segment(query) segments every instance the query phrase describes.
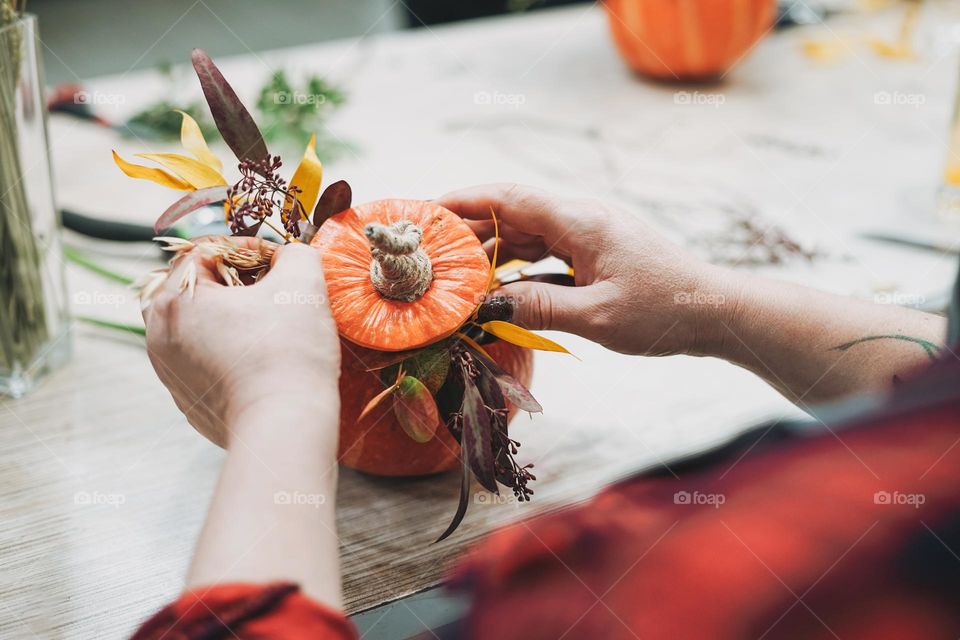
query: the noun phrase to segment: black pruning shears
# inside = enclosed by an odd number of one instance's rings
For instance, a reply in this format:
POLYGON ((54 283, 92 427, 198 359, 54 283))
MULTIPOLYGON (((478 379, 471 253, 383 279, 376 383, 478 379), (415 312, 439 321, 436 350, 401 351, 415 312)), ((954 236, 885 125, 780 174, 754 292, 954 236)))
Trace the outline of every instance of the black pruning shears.
MULTIPOLYGON (((118 242, 152 242, 157 236, 170 236, 188 239, 208 235, 231 235, 230 230, 223 218, 223 208, 218 205, 203 208, 170 228, 157 233, 152 226, 140 224, 109 220, 65 209, 61 210, 62 223, 65 228, 82 235, 95 239, 118 242)), ((262 235, 268 240, 279 241, 268 232, 262 235)))

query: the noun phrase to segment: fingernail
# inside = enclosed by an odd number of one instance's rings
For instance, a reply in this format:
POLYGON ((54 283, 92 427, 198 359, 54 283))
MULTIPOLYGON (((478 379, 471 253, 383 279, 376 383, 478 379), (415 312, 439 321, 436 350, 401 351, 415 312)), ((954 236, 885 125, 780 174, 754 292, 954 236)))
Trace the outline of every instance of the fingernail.
POLYGON ((509 321, 512 319, 515 307, 515 302, 512 297, 504 296, 493 296, 487 298, 481 305, 477 314, 477 322, 481 324, 492 320, 509 321))

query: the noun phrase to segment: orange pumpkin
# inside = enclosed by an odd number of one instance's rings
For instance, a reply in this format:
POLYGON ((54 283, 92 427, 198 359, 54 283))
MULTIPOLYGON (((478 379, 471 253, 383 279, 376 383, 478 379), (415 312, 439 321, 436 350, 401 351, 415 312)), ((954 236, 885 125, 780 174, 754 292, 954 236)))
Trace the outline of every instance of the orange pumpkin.
MULTIPOLYGON (((389 402, 382 402, 360 420, 359 416, 366 404, 385 388, 379 372, 365 370, 365 351, 343 341, 342 346, 342 366, 339 384, 341 399, 340 439, 338 457, 345 466, 368 473, 385 476, 405 476, 426 475, 449 470, 459 466, 460 445, 445 426, 441 425, 434 438, 423 444, 411 439, 401 428, 389 402)), ((531 382, 533 357, 532 352, 499 340, 484 347, 488 354, 507 372, 528 388, 531 382)), ((517 409, 511 405, 509 416, 511 420, 517 409)))
MULTIPOLYGON (((439 426, 434 437, 423 443, 415 441, 401 427, 390 401, 381 402, 360 419, 368 403, 385 389, 385 382, 380 371, 370 371, 371 362, 382 357, 384 351, 402 351, 430 345, 451 335, 465 323, 483 299, 489 279, 490 264, 478 238, 459 216, 438 205, 423 201, 388 199, 362 204, 335 215, 324 222, 310 244, 321 250, 331 308, 342 338, 340 456, 343 465, 373 474, 388 476, 426 475, 452 469, 459 464, 460 446, 444 424, 439 426)), ((502 341, 485 345, 485 350, 503 369, 527 387, 532 375, 532 352, 502 341)), ((511 406, 510 417, 517 411, 511 406)))
POLYGON ((384 351, 399 351, 425 346, 449 335, 459 328, 481 302, 488 283, 490 264, 478 238, 460 217, 437 204, 413 200, 387 199, 360 205, 339 213, 324 222, 311 244, 321 250, 331 307, 341 335, 359 346, 384 351))
POLYGON ((775 16, 776 0, 605 0, 613 40, 622 57, 633 70, 640 74, 659 79, 699 80, 719 77, 748 53, 758 40, 770 30, 775 16))

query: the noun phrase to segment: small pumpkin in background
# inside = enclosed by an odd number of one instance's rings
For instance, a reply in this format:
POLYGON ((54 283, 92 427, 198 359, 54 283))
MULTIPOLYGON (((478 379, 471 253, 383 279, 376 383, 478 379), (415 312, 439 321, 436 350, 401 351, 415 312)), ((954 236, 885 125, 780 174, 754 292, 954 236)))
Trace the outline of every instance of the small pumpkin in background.
MULTIPOLYGON (((421 369, 397 380, 397 363, 383 352, 401 352, 434 345, 461 329, 483 299, 489 282, 490 263, 477 237, 459 216, 438 205, 425 201, 389 199, 359 205, 326 219, 310 244, 321 251, 332 311, 342 338, 340 462, 349 467, 375 475, 408 476, 431 474, 456 468, 460 459, 460 444, 444 425, 451 417, 438 410, 436 424, 428 424, 424 415, 410 418, 414 426, 405 425, 405 399, 423 392, 438 395, 450 368, 445 344, 425 352, 409 366, 421 369), (425 386, 415 390, 403 389, 411 378, 425 386), (387 389, 388 395, 372 405, 387 389)), ((532 379, 532 352, 500 340, 484 347, 491 359, 526 387, 532 379)), ((511 404, 510 417, 517 411, 511 404)))
POLYGON ((776 14, 776 0, 604 0, 613 40, 622 58, 635 72, 648 77, 664 80, 709 80, 718 78, 744 57, 771 28, 776 14))

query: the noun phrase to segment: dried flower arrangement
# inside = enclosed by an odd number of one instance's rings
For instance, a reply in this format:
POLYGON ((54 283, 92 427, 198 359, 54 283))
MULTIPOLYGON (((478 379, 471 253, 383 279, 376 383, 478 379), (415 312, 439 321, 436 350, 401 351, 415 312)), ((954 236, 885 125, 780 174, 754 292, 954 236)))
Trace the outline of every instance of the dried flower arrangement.
MULTIPOLYGON (((489 299, 488 293, 499 284, 496 249, 490 262, 478 238, 457 215, 431 202, 391 199, 351 207, 352 191, 345 181, 334 182, 320 193, 322 169, 313 137, 289 183, 280 177, 281 158, 270 155, 257 125, 208 55, 195 49, 192 60, 210 110, 223 139, 238 158, 239 179, 229 185, 194 119, 182 113, 181 143, 193 157, 173 153, 139 155, 160 165, 162 169, 132 164, 113 154, 123 173, 188 192, 161 215, 155 224, 158 233, 201 206, 222 205, 232 234, 254 236, 266 225, 288 242, 306 242, 320 251, 342 347, 340 462, 367 473, 392 476, 424 475, 460 467, 462 474, 459 508, 440 541, 456 530, 467 509, 473 478, 491 493, 508 486, 520 502, 530 499, 531 466, 516 462, 519 443, 508 435, 508 422, 516 411, 538 412, 543 410, 527 389, 532 375, 532 349, 565 352, 564 347, 509 322, 511 306, 505 299, 489 299)), ((198 250, 211 257, 224 284, 237 287, 252 284, 269 269, 275 245, 264 242, 258 250, 243 249, 222 238, 192 241, 175 238, 159 238, 175 256, 198 250)), ((146 277, 141 294, 146 304, 169 273, 165 268, 146 277)), ((195 274, 187 273, 179 285, 183 295, 193 295, 195 274)))

